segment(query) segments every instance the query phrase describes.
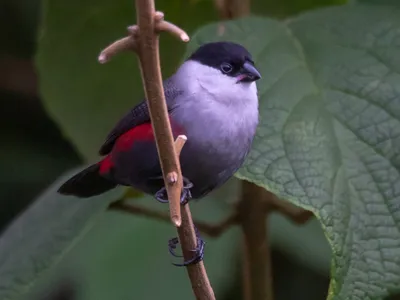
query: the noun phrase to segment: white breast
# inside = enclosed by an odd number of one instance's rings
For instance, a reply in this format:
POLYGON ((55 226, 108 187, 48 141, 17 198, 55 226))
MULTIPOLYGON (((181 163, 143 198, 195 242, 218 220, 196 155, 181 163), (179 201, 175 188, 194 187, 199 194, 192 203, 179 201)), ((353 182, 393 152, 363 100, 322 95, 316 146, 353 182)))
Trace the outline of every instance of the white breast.
POLYGON ((203 142, 212 146, 219 141, 228 144, 225 146, 234 146, 240 143, 246 143, 248 139, 254 135, 258 122, 258 103, 257 88, 255 82, 249 83, 237 83, 236 79, 223 74, 217 69, 203 65, 195 61, 186 61, 176 73, 175 77, 181 88, 185 92, 177 100, 176 104, 178 112, 176 113, 177 121, 181 121, 185 127, 197 138, 205 137, 203 142))

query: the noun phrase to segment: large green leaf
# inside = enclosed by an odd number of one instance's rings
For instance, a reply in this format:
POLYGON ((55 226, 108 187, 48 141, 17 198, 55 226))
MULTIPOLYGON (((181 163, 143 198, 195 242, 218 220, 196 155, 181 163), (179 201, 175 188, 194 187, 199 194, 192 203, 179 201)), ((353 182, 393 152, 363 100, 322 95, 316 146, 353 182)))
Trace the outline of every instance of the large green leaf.
POLYGON ((54 184, 42 195, 24 212, 18 217, 2 235, 0 241, 0 300, 16 299, 26 293, 43 273, 59 261, 87 230, 98 216, 105 210, 108 204, 122 196, 124 189, 116 189, 100 196, 84 199, 61 196, 55 192, 62 182, 73 173, 69 173, 54 184))
POLYGON ((241 43, 250 49, 263 77, 259 82, 261 120, 254 145, 245 166, 238 172, 238 177, 247 179, 272 191, 278 195, 314 212, 321 221, 333 251, 330 299, 379 299, 400 290, 400 216, 399 212, 400 126, 400 62, 399 58, 400 36, 400 10, 389 7, 350 5, 314 11, 285 23, 255 17, 227 22, 225 34, 219 37, 216 24, 202 28, 192 39, 188 52, 205 42, 216 40, 233 40, 241 43))
MULTIPOLYGON (((106 65, 101 65, 96 61, 100 51, 114 40, 126 35, 126 26, 135 22, 135 14, 132 1, 113 1, 101 0, 77 1, 54 0, 56 1, 44 1, 45 8, 36 62, 39 70, 42 98, 48 111, 61 127, 66 135, 86 158, 94 158, 107 133, 124 113, 144 96, 137 60, 134 55, 130 53, 116 57, 106 65)), ((157 9, 165 12, 167 19, 183 27, 189 32, 201 24, 214 19, 215 14, 212 1, 201 1, 197 3, 180 0, 157 1, 157 9)), ((169 76, 173 72, 182 56, 185 45, 166 34, 162 34, 160 45, 163 77, 169 76)))

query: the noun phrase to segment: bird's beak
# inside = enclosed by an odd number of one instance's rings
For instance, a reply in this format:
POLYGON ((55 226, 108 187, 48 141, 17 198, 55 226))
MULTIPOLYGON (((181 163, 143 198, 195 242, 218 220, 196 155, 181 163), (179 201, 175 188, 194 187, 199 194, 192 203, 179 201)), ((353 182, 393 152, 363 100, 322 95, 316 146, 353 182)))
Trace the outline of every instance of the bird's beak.
POLYGON ((252 82, 257 80, 261 78, 261 74, 259 72, 253 65, 248 62, 245 62, 243 66, 243 69, 242 74, 238 76, 238 82, 252 82))

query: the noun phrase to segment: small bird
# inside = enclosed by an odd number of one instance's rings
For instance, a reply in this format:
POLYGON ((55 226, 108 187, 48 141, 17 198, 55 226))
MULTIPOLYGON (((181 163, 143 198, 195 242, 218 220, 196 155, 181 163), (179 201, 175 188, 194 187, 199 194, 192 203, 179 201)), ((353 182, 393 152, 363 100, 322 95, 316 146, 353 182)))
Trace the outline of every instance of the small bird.
MULTIPOLYGON (((255 65, 249 52, 241 45, 226 41, 203 44, 191 54, 172 76, 164 81, 164 90, 173 136, 186 135, 187 141, 180 154, 180 161, 184 182, 181 201, 183 204, 192 198, 197 199, 201 198, 222 185, 242 166, 250 150, 259 121, 257 88, 255 83, 261 76, 255 65)), ((119 185, 130 186, 148 194, 155 195, 159 201, 166 202, 166 193, 148 109, 146 101, 142 101, 126 114, 116 125, 107 137, 99 152, 104 158, 75 175, 67 181, 59 188, 58 192, 65 195, 73 195, 79 197, 89 197, 103 193, 119 185)), ((199 258, 203 253, 197 253, 199 258)))

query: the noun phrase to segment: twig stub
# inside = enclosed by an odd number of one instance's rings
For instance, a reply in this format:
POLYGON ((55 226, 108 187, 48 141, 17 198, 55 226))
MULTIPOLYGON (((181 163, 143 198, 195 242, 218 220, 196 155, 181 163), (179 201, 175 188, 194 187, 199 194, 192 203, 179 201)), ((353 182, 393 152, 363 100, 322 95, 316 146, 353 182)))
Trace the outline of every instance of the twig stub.
POLYGON ((175 172, 171 172, 167 174, 168 183, 171 184, 173 184, 177 182, 178 180, 178 174, 175 172))
POLYGON ((132 37, 134 36, 130 36, 122 38, 116 41, 112 44, 110 45, 102 51, 101 52, 98 58, 98 61, 103 64, 109 61, 111 58, 119 53, 127 51, 137 51, 137 45, 136 40, 132 37))
MULTIPOLYGON (((176 227, 180 227, 182 223, 180 205, 180 197, 176 197, 176 193, 181 192, 183 185, 183 180, 179 164, 177 166, 177 171, 173 171, 168 173, 166 177, 166 180, 168 184, 166 187, 168 196, 170 200, 170 217, 172 221, 176 227), (173 188, 176 183, 177 187, 173 188)), ((182 149, 187 139, 186 135, 179 135, 174 143, 174 149, 176 158, 178 161, 182 149)))
POLYGON ((139 32, 139 27, 136 25, 130 25, 132 26, 128 26, 127 29, 129 34, 134 37, 137 37, 139 32))
MULTIPOLYGON (((129 51, 138 51, 137 46, 137 39, 139 35, 139 25, 132 25, 127 27, 128 32, 130 36, 122 38, 116 41, 103 50, 98 57, 98 61, 101 63, 105 63, 109 61, 112 57, 119 53, 129 51)), ((188 35, 184 30, 173 24, 169 22, 164 20, 164 13, 160 11, 154 12, 154 32, 158 34, 158 33, 163 32, 168 32, 179 39, 184 42, 188 42, 190 39, 188 35)))
POLYGON ((186 32, 181 29, 175 25, 169 22, 165 21, 160 21, 156 26, 156 28, 158 32, 162 32, 162 31, 171 33, 171 34, 179 39, 184 42, 188 42, 190 39, 186 32))
POLYGON ((184 135, 179 135, 176 140, 174 144, 175 146, 176 155, 178 155, 179 156, 181 152, 183 147, 187 140, 187 137, 184 135))

